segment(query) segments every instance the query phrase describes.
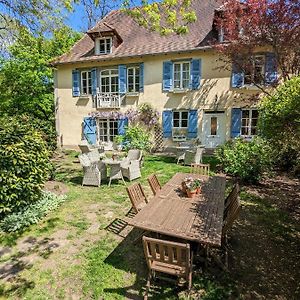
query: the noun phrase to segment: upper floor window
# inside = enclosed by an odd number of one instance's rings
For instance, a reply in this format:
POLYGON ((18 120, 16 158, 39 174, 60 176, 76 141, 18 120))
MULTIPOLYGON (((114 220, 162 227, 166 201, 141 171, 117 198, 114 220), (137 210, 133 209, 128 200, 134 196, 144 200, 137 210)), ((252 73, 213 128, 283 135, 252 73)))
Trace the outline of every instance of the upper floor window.
POLYGON ((258 113, 258 110, 254 109, 250 109, 245 110, 242 110, 242 115, 241 134, 243 136, 252 136, 257 134, 258 113))
POLYGON ((104 38, 100 38, 96 39, 96 54, 108 54, 112 52, 112 37, 106 37, 104 38))
POLYGON ((139 92, 140 86, 140 78, 139 74, 140 72, 140 68, 137 66, 133 66, 135 67, 128 67, 127 70, 127 91, 130 93, 139 92))
POLYGON ((255 84, 264 84, 265 76, 265 56, 263 55, 254 55, 252 59, 249 68, 250 69, 245 72, 244 84, 246 85, 255 84))
POLYGON ((188 126, 188 111, 174 111, 173 114, 173 127, 176 128, 187 128, 188 126))
POLYGON ((92 94, 92 86, 91 71, 81 71, 81 94, 83 95, 92 94))
POLYGON ((174 62, 173 71, 174 69, 174 77, 173 75, 174 80, 173 85, 174 89, 187 89, 189 88, 190 80, 190 62, 174 62))
POLYGON ((118 93, 119 91, 119 86, 118 82, 119 80, 118 69, 107 69, 101 71, 101 77, 100 75, 101 81, 101 85, 100 83, 102 93, 118 93))

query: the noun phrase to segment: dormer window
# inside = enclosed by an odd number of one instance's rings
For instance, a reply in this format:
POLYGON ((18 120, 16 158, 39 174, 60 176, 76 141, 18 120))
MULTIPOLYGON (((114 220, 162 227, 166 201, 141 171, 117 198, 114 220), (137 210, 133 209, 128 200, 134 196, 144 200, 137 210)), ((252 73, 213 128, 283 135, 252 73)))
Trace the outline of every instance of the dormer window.
POLYGON ((112 51, 112 37, 106 37, 104 38, 100 38, 96 39, 96 54, 110 54, 112 51))

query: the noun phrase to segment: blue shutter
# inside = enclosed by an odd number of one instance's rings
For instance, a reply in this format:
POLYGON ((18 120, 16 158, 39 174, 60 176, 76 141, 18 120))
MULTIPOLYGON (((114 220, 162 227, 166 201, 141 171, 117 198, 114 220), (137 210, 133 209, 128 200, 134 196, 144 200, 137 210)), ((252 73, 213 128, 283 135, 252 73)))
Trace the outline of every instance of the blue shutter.
POLYGON ((91 71, 92 88, 92 94, 94 97, 97 93, 97 69, 95 68, 94 67, 91 71))
POLYGON ((173 82, 173 63, 170 61, 167 61, 163 62, 163 91, 168 91, 172 90, 173 82))
POLYGON ((242 110, 239 108, 233 108, 231 114, 231 137, 234 138, 240 136, 241 128, 242 110))
POLYGON ((187 137, 190 138, 197 138, 198 120, 198 111, 196 110, 191 110, 189 111, 188 122, 188 133, 187 137))
POLYGON ((127 75, 126 66, 124 65, 119 65, 118 70, 119 68, 118 74, 119 72, 119 93, 121 94, 125 94, 127 89, 127 75))
POLYGON ((265 70, 265 82, 267 85, 271 85, 277 82, 277 67, 276 58, 274 53, 266 53, 265 70))
POLYGON ((139 70, 139 91, 142 92, 144 91, 144 63, 140 63, 139 70))
POLYGON ((124 135, 126 130, 126 128, 128 125, 128 118, 124 117, 126 118, 119 119, 118 122, 118 135, 124 135))
POLYGON ((72 93, 73 97, 79 97, 80 95, 80 71, 78 70, 72 70, 72 93))
POLYGON ((239 64, 233 63, 232 70, 231 86, 234 88, 238 88, 243 86, 244 84, 244 73, 238 65, 239 64))
POLYGON ((83 134, 85 139, 91 144, 95 145, 96 143, 97 138, 96 131, 97 133, 96 123, 96 119, 91 117, 86 117, 84 118, 83 127, 83 134))
POLYGON ((190 89, 195 90, 199 89, 200 88, 201 72, 201 59, 193 59, 191 62, 191 67, 190 84, 190 89))
POLYGON ((168 138, 172 137, 172 128, 173 114, 171 110, 165 110, 167 111, 163 111, 162 116, 163 132, 163 136, 164 138, 168 138))

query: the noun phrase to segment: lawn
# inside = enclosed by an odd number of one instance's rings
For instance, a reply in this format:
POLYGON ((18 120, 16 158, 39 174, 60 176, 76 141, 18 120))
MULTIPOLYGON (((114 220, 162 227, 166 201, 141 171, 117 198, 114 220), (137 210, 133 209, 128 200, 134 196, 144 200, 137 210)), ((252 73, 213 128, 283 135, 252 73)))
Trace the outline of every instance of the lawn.
MULTIPOLYGON (((74 151, 65 151, 56 155, 55 162, 56 167, 55 182, 47 182, 47 188, 58 193, 66 193, 67 199, 59 209, 49 214, 40 224, 30 227, 27 231, 17 234, 0 234, 1 245, 0 250, 0 297, 15 299, 19 298, 26 299, 140 299, 144 288, 147 270, 143 256, 141 243, 134 244, 133 240, 138 236, 139 231, 133 230, 128 226, 123 229, 121 220, 131 207, 123 183, 114 183, 110 188, 105 184, 99 187, 81 187, 82 172, 74 151)), ((193 288, 194 298, 211 299, 300 299, 299 277, 299 216, 296 210, 300 196, 299 182, 285 177, 278 177, 264 182, 259 186, 243 187, 241 195, 242 201, 242 212, 229 236, 230 250, 230 266, 228 274, 222 271, 212 263, 205 269, 195 271, 193 288)), ((155 172, 162 184, 166 182, 178 171, 188 172, 189 168, 176 165, 173 157, 159 156, 147 156, 142 172, 141 182, 148 195, 152 194, 147 184, 147 176, 155 172)), ((169 284, 157 282, 153 290, 153 299, 173 299, 184 298, 184 294, 178 289, 169 284)), ((214 170, 215 162, 213 158, 206 158, 214 170)))

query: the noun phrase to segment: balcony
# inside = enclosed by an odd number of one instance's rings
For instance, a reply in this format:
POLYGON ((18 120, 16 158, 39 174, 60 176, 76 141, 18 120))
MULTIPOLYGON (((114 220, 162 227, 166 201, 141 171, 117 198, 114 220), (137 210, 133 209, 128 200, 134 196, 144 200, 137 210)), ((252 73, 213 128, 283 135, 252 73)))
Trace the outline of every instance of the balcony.
POLYGON ((121 104, 121 98, 120 94, 106 93, 102 93, 100 92, 96 94, 95 101, 95 108, 120 108, 121 104))

